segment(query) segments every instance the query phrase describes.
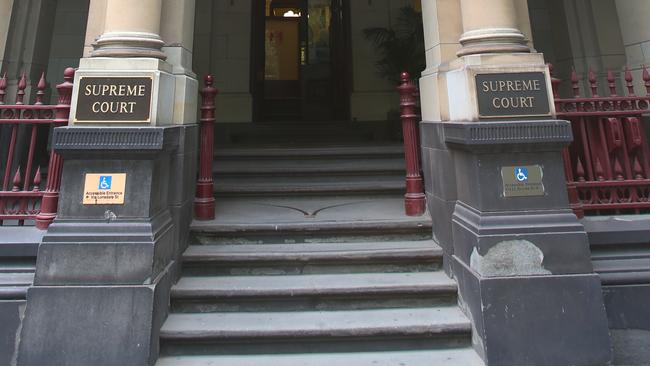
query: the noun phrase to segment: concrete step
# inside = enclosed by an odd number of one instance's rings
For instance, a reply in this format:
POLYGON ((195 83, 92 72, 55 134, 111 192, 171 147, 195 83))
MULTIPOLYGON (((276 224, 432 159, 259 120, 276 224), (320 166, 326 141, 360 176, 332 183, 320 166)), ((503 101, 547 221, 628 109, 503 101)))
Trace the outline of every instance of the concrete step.
POLYGON ((354 242, 295 244, 256 244, 220 245, 190 245, 183 255, 184 270, 186 275, 222 275, 226 274, 237 275, 290 275, 324 273, 382 272, 433 271, 439 269, 442 261, 442 249, 430 240, 418 241, 375 241, 355 243, 354 242))
POLYGON ((485 366, 482 361, 471 347, 465 348, 428 350, 417 350, 369 352, 335 353, 294 354, 233 355, 209 356, 188 356, 162 357, 155 366, 218 366, 222 365, 235 366, 261 366, 266 365, 289 366, 420 366, 485 366))
POLYGON ((184 276, 171 290, 173 312, 264 311, 276 310, 289 311, 313 309, 326 310, 335 310, 369 308, 389 308, 422 306, 451 305, 455 303, 457 287, 455 282, 440 272, 400 273, 369 273, 272 276, 254 276, 198 277, 184 276))
POLYGON ((457 306, 430 308, 382 309, 372 309, 337 311, 251 312, 200 313, 185 314, 171 313, 159 332, 162 345, 204 344, 239 343, 264 342, 275 342, 293 346, 298 343, 314 341, 321 343, 343 341, 349 345, 353 340, 378 341, 383 340, 412 339, 440 340, 446 344, 452 338, 468 339, 471 332, 471 324, 457 306))

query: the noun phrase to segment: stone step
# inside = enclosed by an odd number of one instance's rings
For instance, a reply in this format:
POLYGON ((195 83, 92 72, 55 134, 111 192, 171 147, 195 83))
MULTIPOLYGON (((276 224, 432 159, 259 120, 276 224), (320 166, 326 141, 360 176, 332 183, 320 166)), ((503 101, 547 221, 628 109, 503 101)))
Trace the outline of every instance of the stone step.
POLYGON ((247 244, 274 243, 336 242, 419 240, 430 238, 432 225, 429 215, 418 217, 406 217, 391 219, 369 219, 365 220, 343 219, 336 221, 315 220, 311 221, 284 221, 274 222, 271 217, 265 222, 244 222, 223 220, 219 218, 211 221, 193 221, 190 228, 193 242, 202 244, 229 243, 247 244))
POLYGON ((183 255, 184 270, 186 275, 222 275, 226 274, 237 275, 288 275, 328 273, 434 271, 440 268, 442 260, 442 249, 430 240, 419 241, 375 241, 355 243, 339 242, 335 243, 283 244, 190 245, 183 255))
POLYGON ((334 310, 361 308, 389 308, 445 304, 450 305, 456 302, 457 284, 442 272, 421 272, 419 273, 369 273, 272 276, 253 276, 197 277, 185 276, 171 289, 172 309, 176 312, 240 311, 301 310, 309 309, 334 310))
POLYGON ((314 159, 305 160, 264 160, 260 159, 247 161, 233 160, 214 160, 213 165, 213 172, 216 178, 234 175, 239 177, 254 176, 270 176, 276 177, 280 175, 308 175, 331 176, 372 174, 377 175, 385 174, 399 176, 404 176, 405 168, 404 158, 392 158, 370 159, 366 158, 356 159, 314 159))
POLYGON ((179 356, 161 357, 155 366, 217 366, 221 365, 236 366, 261 366, 266 365, 289 366, 421 366, 484 366, 483 362, 470 346, 466 348, 426 350, 415 350, 368 352, 329 353, 295 354, 232 355, 206 356, 179 356))
POLYGON ((35 258, 0 258, 0 274, 5 273, 33 273, 35 270, 35 258))
POLYGON ((5 272, 0 274, 0 300, 21 300, 26 298, 27 289, 32 285, 34 277, 34 272, 25 272, 5 272))
POLYGON ((355 159, 364 158, 403 158, 403 144, 383 144, 381 145, 328 146, 262 147, 236 148, 216 148, 214 156, 216 161, 223 160, 238 160, 261 159, 275 160, 290 159, 298 159, 329 158, 346 159, 351 158, 355 159))
POLYGON ((471 333, 471 324, 457 306, 431 308, 381 309, 372 309, 337 311, 252 312, 200 313, 183 314, 171 313, 159 332, 162 345, 206 344, 268 342, 277 342, 290 345, 317 340, 321 343, 329 342, 344 341, 348 344, 355 340, 368 340, 424 339, 431 340, 435 338, 445 342, 453 338, 468 338, 471 333))
POLYGON ((216 196, 267 195, 283 196, 288 195, 376 195, 405 194, 405 181, 404 174, 389 174, 373 176, 369 175, 349 176, 325 176, 321 175, 307 176, 293 175, 289 176, 261 177, 239 177, 223 176, 215 177, 214 192, 216 196))

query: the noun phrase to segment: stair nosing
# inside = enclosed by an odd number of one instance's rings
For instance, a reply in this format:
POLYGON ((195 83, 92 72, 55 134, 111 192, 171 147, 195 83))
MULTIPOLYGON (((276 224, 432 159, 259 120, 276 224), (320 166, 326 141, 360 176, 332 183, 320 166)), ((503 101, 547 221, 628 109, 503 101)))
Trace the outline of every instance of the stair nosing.
POLYGON ((171 290, 172 298, 176 300, 187 299, 273 297, 342 296, 344 295, 355 296, 370 295, 375 296, 395 294, 434 294, 438 295, 447 294, 454 294, 458 291, 456 283, 441 272, 398 273, 372 273, 320 274, 272 276, 209 276, 183 277, 171 290))
POLYGON ((471 324, 456 307, 437 307, 439 308, 386 310, 328 311, 256 313, 222 313, 170 314, 160 332, 161 339, 167 341, 212 341, 242 339, 275 339, 312 338, 383 337, 428 336, 450 334, 465 334, 471 332, 471 324), (419 313, 439 311, 443 310, 450 313, 441 315, 441 318, 427 324, 420 316, 407 316, 407 320, 400 324, 397 317, 415 311, 419 313), (337 325, 325 317, 334 315, 334 319, 344 313, 348 314, 354 319, 372 319, 364 327, 342 317, 337 325), (187 321, 198 322, 212 322, 224 326, 210 328, 204 327, 188 326, 187 321), (240 320, 256 316, 260 319, 248 319, 259 327, 234 326, 240 320), (392 323, 373 323, 371 314, 383 315, 383 319, 391 318, 392 323), (302 317, 313 318, 318 321, 309 326, 299 325, 302 317), (267 319, 266 328, 261 326, 263 317, 267 319), (180 327, 173 323, 182 323, 185 327, 180 327), (275 324, 268 328, 269 323, 279 323, 275 324))

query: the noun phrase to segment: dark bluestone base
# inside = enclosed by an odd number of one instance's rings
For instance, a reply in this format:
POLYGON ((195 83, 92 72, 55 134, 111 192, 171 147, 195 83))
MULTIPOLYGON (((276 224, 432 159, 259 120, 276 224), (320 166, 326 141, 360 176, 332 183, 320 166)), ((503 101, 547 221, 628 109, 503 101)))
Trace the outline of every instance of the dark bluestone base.
POLYGON ((488 366, 552 366, 561 365, 590 366, 607 365, 611 359, 611 346, 599 277, 593 272, 587 236, 583 227, 569 208, 561 151, 571 140, 570 124, 566 121, 538 120, 534 121, 452 122, 439 124, 438 128, 453 159, 457 195, 451 222, 453 245, 451 256, 452 270, 459 284, 461 304, 474 325, 473 344, 488 366), (505 184, 514 180, 515 167, 528 167, 540 170, 539 183, 544 186, 520 195, 507 194, 505 184))
POLYGON ((421 147, 422 164, 427 200, 427 206, 433 220, 433 240, 444 249, 443 267, 445 272, 453 278, 450 259, 454 252, 453 244, 452 223, 451 219, 453 214, 457 198, 457 184, 455 172, 454 152, 447 147, 444 135, 444 122, 421 121, 420 125, 421 147))
POLYGON ((141 286, 58 286, 54 287, 38 286, 29 289, 28 294, 29 305, 26 311, 21 340, 18 364, 22 366, 73 365, 111 366, 120 365, 153 365, 158 355, 158 334, 166 315, 166 309, 169 297, 170 277, 167 273, 155 281, 156 285, 141 286))
POLYGON ((116 128, 67 127, 54 130, 53 146, 65 159, 58 217, 48 230, 39 247, 34 287, 29 289, 19 352, 19 365, 152 365, 158 354, 158 332, 168 312, 169 292, 180 271, 177 260, 187 243, 196 170, 197 126, 172 126, 174 127, 116 128), (83 205, 84 176, 88 173, 126 173, 125 203, 117 205, 83 205))
MULTIPOLYGON (((588 234, 590 243, 595 272, 599 273, 603 286, 604 299, 611 329, 633 329, 650 331, 650 319, 648 307, 650 300, 650 215, 629 215, 625 216, 588 216, 581 220, 588 234)), ((650 364, 650 359, 646 359, 646 364, 650 364)))
POLYGON ((611 358, 611 349, 599 278, 594 274, 549 276, 528 276, 483 278, 456 258, 453 267, 460 289, 461 305, 472 320, 476 350, 482 355, 488 366, 556 366, 560 365, 589 366, 608 365, 611 358))

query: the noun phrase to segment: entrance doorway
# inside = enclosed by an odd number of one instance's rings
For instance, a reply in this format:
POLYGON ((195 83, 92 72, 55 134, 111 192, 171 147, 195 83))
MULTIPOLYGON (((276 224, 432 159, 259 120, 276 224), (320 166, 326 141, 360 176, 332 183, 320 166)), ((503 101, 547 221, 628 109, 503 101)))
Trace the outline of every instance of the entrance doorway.
POLYGON ((318 121, 349 120, 350 70, 348 0, 266 0, 253 2, 254 19, 253 23, 252 66, 252 88, 254 99, 254 120, 259 121, 318 121))

